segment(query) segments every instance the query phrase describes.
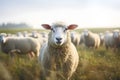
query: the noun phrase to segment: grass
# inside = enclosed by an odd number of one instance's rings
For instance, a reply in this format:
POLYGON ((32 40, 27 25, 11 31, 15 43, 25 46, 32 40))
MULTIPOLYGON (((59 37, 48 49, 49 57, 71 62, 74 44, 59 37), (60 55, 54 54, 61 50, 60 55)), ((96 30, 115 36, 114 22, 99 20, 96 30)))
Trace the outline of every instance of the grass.
MULTIPOLYGON (((81 61, 81 65, 82 66, 78 67, 78 73, 81 72, 81 74, 78 74, 81 75, 81 77, 79 76, 79 78, 75 80, 120 80, 120 61, 119 63, 120 57, 118 53, 115 53, 110 51, 106 51, 104 47, 100 47, 98 50, 94 50, 92 49, 84 51, 81 52, 82 55, 80 56, 82 57, 81 61)), ((79 51, 81 51, 80 48, 79 51)))
MULTIPOLYGON (((89 28, 87 29, 93 32, 98 33, 103 32, 103 34, 106 30, 113 31, 115 29, 120 29, 119 27, 115 27, 117 28, 89 28)), ((84 31, 84 29, 77 29, 76 31, 80 32, 84 31)))
MULTIPOLYGON (((78 46, 77 48, 79 55, 80 59, 78 67, 76 71, 71 78, 71 80, 120 80, 120 51, 115 53, 111 50, 106 50, 104 46, 99 47, 101 48, 95 49, 87 49, 84 47, 78 46)), ((35 58, 31 60, 26 56, 22 55, 23 56, 17 56, 14 58, 12 58, 8 55, 4 53, 0 52, 0 80, 43 80, 43 77, 41 73, 41 67, 38 63, 37 59, 35 58)))
MULTIPOLYGON (((100 47, 100 48, 96 50, 83 48, 79 47, 77 47, 78 52, 80 57, 79 65, 71 80, 120 80, 120 57, 119 53, 114 53, 111 51, 106 51, 104 47, 100 47)), ((5 72, 0 71, 0 73, 4 73, 4 75, 7 75, 8 78, 10 76, 11 79, 4 79, 7 77, 5 76, 5 77, 0 74, 0 80, 38 80, 42 80, 41 73, 41 68, 36 59, 31 59, 33 60, 28 59, 27 56, 16 56, 14 59, 12 58, 8 55, 1 52, 0 55, 0 63, 4 66, 5 72)), ((1 64, 0 66, 1 68, 1 64)))

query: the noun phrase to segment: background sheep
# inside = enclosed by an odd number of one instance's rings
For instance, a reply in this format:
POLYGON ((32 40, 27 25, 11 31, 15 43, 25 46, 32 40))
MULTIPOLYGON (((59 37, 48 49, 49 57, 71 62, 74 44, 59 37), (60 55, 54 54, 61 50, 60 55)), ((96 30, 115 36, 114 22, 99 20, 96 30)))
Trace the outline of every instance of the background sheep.
POLYGON ((71 32, 71 40, 75 46, 78 46, 80 42, 80 34, 79 34, 75 32, 71 32))
POLYGON ((106 49, 110 48, 108 47, 113 48, 114 44, 114 42, 113 33, 108 31, 106 31, 105 34, 105 45, 106 49))
POLYGON ((39 55, 40 45, 37 39, 35 39, 28 37, 6 37, 0 36, 1 48, 2 51, 6 53, 8 53, 12 51, 12 50, 16 50, 16 49, 20 50, 21 54, 26 54, 31 52, 35 52, 34 53, 37 57, 39 55))
POLYGON ((24 37, 22 33, 21 32, 17 32, 16 35, 18 37, 24 37))
POLYGON ((47 42, 48 40, 48 33, 46 32, 42 32, 39 34, 41 34, 43 42, 47 42))
POLYGON ((114 47, 115 49, 120 47, 120 32, 117 28, 116 30, 113 30, 113 34, 114 42, 114 47))
POLYGON ((79 57, 77 51, 75 47, 71 41, 70 34, 69 30, 71 30, 77 27, 78 26, 74 24, 67 26, 65 24, 61 23, 55 23, 51 26, 47 24, 42 24, 42 26, 46 29, 47 29, 51 30, 50 34, 49 32, 48 43, 44 44, 45 45, 41 48, 41 52, 39 56, 39 60, 41 64, 43 67, 46 78, 47 80, 50 76, 51 78, 52 72, 55 72, 55 74, 59 73, 63 76, 64 76, 65 79, 69 80, 73 73, 76 69, 78 65, 79 57))
POLYGON ((104 44, 104 34, 103 33, 99 33, 100 41, 100 45, 103 46, 104 44))
POLYGON ((84 39, 85 41, 84 42, 87 47, 91 47, 98 48, 100 45, 100 39, 99 35, 90 31, 86 30, 84 30, 84 39))
POLYGON ((120 31, 118 30, 113 30, 113 32, 110 32, 106 31, 105 36, 105 45, 107 50, 109 47, 114 49, 116 52, 117 47, 118 49, 120 45, 120 31))

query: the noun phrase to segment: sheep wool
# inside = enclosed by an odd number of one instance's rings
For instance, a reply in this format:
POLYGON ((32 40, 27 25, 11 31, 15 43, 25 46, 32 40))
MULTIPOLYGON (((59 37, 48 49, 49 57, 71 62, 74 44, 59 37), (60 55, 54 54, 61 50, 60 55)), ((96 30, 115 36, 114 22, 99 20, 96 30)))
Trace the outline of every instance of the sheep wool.
POLYGON ((3 39, 1 43, 1 48, 3 52, 8 53, 12 51, 12 50, 16 50, 16 49, 20 50, 21 54, 26 54, 32 52, 34 52, 37 57, 39 55, 40 45, 38 40, 33 38, 27 37, 6 37, 4 38, 3 39))
POLYGON ((86 46, 88 47, 92 47, 97 48, 100 46, 100 39, 99 35, 90 31, 84 31, 84 38, 85 42, 84 40, 86 46))

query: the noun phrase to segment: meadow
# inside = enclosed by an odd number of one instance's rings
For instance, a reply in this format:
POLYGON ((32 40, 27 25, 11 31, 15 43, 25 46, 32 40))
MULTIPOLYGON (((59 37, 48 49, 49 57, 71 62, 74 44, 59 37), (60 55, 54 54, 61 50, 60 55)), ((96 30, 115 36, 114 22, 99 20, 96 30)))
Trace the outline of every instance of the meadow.
MULTIPOLYGON (((87 48, 82 46, 78 46, 77 48, 79 55, 79 63, 78 67, 76 71, 71 78, 71 80, 120 80, 120 50, 117 51, 119 52, 114 52, 112 49, 106 50, 104 46, 99 46, 101 47, 97 49, 87 48)), ((38 58, 29 59, 27 56, 23 55, 17 55, 13 58, 12 59, 9 55, 2 52, 0 52, 0 80, 44 80, 42 74, 41 67, 38 62, 37 59, 38 58)), ((15 33, 19 31, 24 31, 22 30, 0 30, 0 34, 2 32, 11 33, 15 33)), ((99 29, 95 28, 97 29, 90 29, 91 31, 98 32, 103 32, 107 29, 99 29)), ((83 31, 82 30, 81 28, 80 30, 76 30, 79 32, 83 31)), ((113 28, 112 28, 108 30, 113 30, 113 28)), ((37 31, 41 31, 43 30, 39 30, 37 31)), ((30 29, 29 31, 31 31, 30 29)))

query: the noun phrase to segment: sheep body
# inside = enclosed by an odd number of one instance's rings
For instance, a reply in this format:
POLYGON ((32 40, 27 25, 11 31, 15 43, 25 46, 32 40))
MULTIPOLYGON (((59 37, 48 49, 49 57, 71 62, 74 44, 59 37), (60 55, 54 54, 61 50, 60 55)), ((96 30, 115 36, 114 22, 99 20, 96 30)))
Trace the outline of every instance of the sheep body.
POLYGON ((37 57, 39 55, 40 45, 37 39, 29 38, 31 37, 22 37, 24 38, 20 37, 7 37, 2 41, 1 46, 1 48, 3 52, 8 53, 13 50, 17 49, 21 51, 21 54, 25 54, 30 52, 34 52, 36 55, 37 57))
POLYGON ((113 30, 113 32, 110 32, 106 31, 105 36, 105 43, 106 49, 110 48, 114 48, 115 51, 117 47, 118 49, 120 45, 120 34, 119 30, 113 30))
POLYGON ((77 32, 72 32, 71 35, 71 40, 75 46, 78 46, 80 43, 80 34, 76 33, 77 32))
POLYGON ((84 42, 87 47, 91 47, 98 48, 100 45, 100 39, 99 35, 90 31, 87 31, 88 35, 86 36, 84 32, 84 42))
POLYGON ((114 44, 113 33, 111 33, 109 32, 108 34, 108 31, 105 35, 105 46, 107 50, 110 46, 112 48, 114 44))
POLYGON ((104 34, 103 33, 99 33, 100 41, 100 45, 103 46, 104 44, 104 34))

